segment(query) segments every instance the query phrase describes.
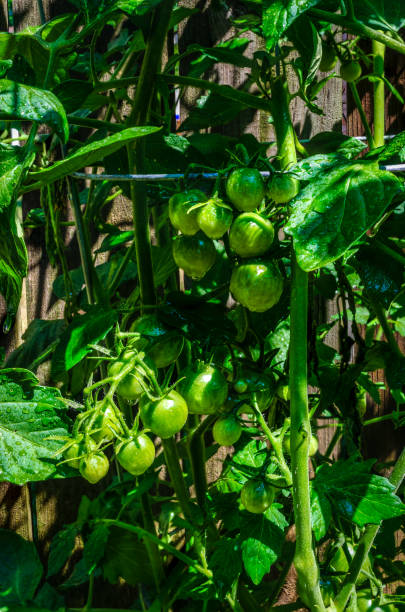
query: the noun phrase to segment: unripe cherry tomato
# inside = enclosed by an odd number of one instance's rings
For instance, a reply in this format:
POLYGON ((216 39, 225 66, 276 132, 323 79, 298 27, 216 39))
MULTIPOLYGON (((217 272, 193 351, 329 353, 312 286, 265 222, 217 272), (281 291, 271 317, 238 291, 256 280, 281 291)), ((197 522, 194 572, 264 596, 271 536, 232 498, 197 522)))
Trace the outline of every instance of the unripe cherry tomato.
POLYGON ((219 412, 227 398, 228 392, 228 385, 224 376, 220 370, 214 366, 201 363, 195 368, 189 367, 183 373, 184 378, 179 385, 179 391, 184 398, 187 404, 190 413, 201 414, 214 414, 219 412))
POLYGON ((92 484, 96 483, 106 476, 109 470, 109 463, 108 459, 104 453, 100 451, 89 454, 80 461, 80 467, 79 467, 82 477, 92 484))
POLYGON ((269 220, 254 212, 249 212, 238 215, 231 227, 229 237, 230 245, 231 249, 243 258, 250 257, 257 257, 264 254, 268 250, 272 243, 274 238, 274 229, 272 224, 269 220))
POLYGON ((151 439, 145 433, 140 433, 132 439, 118 445, 117 455, 117 460, 124 469, 134 476, 138 476, 142 474, 153 464, 155 457, 155 447, 151 439))
POLYGON ((226 190, 228 198, 239 211, 254 211, 261 203, 265 194, 264 183, 261 174, 257 169, 247 168, 239 168, 231 172, 226 184, 226 190))
POLYGON ((163 439, 169 438, 180 431, 186 422, 188 415, 188 409, 187 404, 183 397, 175 390, 171 390, 167 395, 160 399, 155 401, 149 400, 146 395, 141 399, 140 406, 140 413, 142 421, 145 427, 149 428, 153 433, 163 439))
POLYGON ((237 418, 231 415, 219 418, 215 423, 213 427, 213 437, 215 442, 222 446, 231 446, 236 443, 239 439, 242 433, 242 428, 237 418))
POLYGON ((216 256, 216 250, 213 242, 201 232, 195 236, 177 236, 173 242, 172 250, 174 260, 178 267, 182 268, 187 275, 194 279, 201 279, 208 272, 215 262, 216 256))
POLYGON ((342 64, 340 71, 340 77, 347 82, 353 82, 359 79, 362 73, 362 69, 360 63, 357 61, 352 60, 352 61, 342 64))
POLYGON ((293 199, 298 194, 299 188, 299 182, 293 177, 287 174, 274 174, 267 188, 267 196, 278 204, 286 203, 293 199))
POLYGON ((322 56, 321 61, 319 66, 319 70, 323 72, 329 72, 333 69, 337 62, 337 56, 334 49, 329 43, 323 42, 322 45, 322 56))
POLYGON ((87 453, 95 450, 97 446, 96 442, 90 437, 88 437, 86 443, 83 441, 79 441, 72 444, 64 453, 64 458, 69 460, 68 465, 75 469, 79 469, 80 465, 80 459, 76 458, 81 457, 87 453))
POLYGON ((141 339, 130 343, 139 350, 144 350, 157 368, 162 368, 166 367, 177 360, 183 347, 184 340, 182 336, 175 331, 169 330, 160 322, 156 314, 146 314, 138 318, 132 325, 130 329, 131 332, 137 332, 145 336, 141 339))
POLYGON ((273 503, 275 496, 275 489, 269 484, 263 481, 254 479, 246 482, 241 491, 241 501, 246 510, 253 513, 263 513, 273 503))
POLYGON ((192 207, 197 203, 206 201, 207 197, 202 191, 195 189, 180 193, 178 193, 172 196, 169 201, 169 217, 173 226, 184 234, 191 236, 195 234, 199 231, 199 227, 197 221, 198 208, 189 212, 192 207))
POLYGON ((212 198, 202 207, 197 212, 197 220, 199 227, 204 233, 208 237, 212 239, 218 239, 222 237, 231 225, 233 216, 232 210, 229 208, 224 206, 222 200, 216 198, 212 198))
POLYGON ((111 405, 107 405, 103 411, 96 418, 92 426, 92 430, 100 430, 95 432, 91 435, 97 443, 104 441, 112 441, 121 431, 121 425, 111 405))
POLYGON ((276 304, 279 300, 283 291, 283 279, 276 264, 271 261, 261 260, 248 260, 233 269, 230 284, 230 289, 235 299, 251 311, 256 312, 264 312, 276 304))
MULTIPOLYGON (((140 398, 144 391, 144 386, 147 383, 141 373, 134 368, 133 372, 129 372, 120 382, 117 387, 116 391, 119 396, 128 401, 135 401, 140 398)), ((108 376, 115 377, 119 376, 123 368, 127 365, 129 358, 125 358, 129 354, 127 350, 127 355, 122 355, 115 361, 109 365, 108 372, 108 376)))

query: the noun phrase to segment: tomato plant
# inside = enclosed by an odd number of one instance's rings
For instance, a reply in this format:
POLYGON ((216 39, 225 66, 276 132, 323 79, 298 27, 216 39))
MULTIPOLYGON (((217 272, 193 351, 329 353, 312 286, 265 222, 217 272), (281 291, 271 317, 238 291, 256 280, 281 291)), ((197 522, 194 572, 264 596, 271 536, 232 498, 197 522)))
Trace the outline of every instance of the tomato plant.
POLYGON ((396 1, 250 2, 177 3, 172 0, 70 0, 55 7, 45 0, 34 3, 40 21, 23 30, 20 3, 7 2, 9 28, 0 35, 0 289, 4 331, 13 330, 0 363, 0 473, 12 485, 4 505, 28 483, 29 525, 20 525, 33 543, 9 530, 0 529, 0 603, 4 609, 150 610, 244 612, 288 608, 338 612, 400 609, 404 599, 399 531, 404 528, 403 486, 405 455, 398 442, 405 419, 405 356, 401 339, 405 329, 405 192, 403 170, 405 133, 391 109, 404 100, 400 55, 405 55, 403 6, 396 1), (53 526, 43 525, 47 483, 52 478, 52 505, 59 513, 53 526), (345 133, 339 128, 339 107, 347 109, 345 133), (346 133, 360 124, 365 141, 346 133), (35 286, 45 282, 40 302, 34 303, 35 286), (376 429, 383 452, 368 441, 376 429), (49 550, 42 539, 56 529, 49 550), (385 134, 387 124, 399 134, 385 134), (297 575, 295 590, 287 582, 297 575))

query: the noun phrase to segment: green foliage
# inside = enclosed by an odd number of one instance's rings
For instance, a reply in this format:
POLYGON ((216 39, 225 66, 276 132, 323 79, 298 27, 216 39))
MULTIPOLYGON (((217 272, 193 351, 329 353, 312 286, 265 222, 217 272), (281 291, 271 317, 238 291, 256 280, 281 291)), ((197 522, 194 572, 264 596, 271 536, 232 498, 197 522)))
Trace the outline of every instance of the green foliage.
POLYGON ((27 605, 34 597, 37 588, 41 579, 43 570, 37 551, 33 543, 26 540, 12 531, 2 529, 0 532, 0 557, 1 561, 0 568, 0 586, 1 584, 0 602, 3 606, 13 604, 27 605))

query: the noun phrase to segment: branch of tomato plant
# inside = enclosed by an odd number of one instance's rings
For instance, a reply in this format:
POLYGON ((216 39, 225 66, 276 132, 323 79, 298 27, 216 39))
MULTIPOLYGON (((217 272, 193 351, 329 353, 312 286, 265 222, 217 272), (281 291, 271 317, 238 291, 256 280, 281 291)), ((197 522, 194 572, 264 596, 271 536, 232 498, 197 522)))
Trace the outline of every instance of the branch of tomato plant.
POLYGON ((381 78, 373 84, 373 100, 374 104, 373 108, 374 138, 375 146, 378 147, 384 146, 385 126, 385 86, 383 78, 384 76, 384 67, 385 45, 373 39, 372 44, 373 66, 373 73, 381 78))
POLYGON ((347 31, 378 42, 402 54, 405 54, 405 43, 401 40, 396 39, 389 36, 383 32, 370 27, 357 20, 347 19, 349 17, 314 8, 313 8, 308 11, 309 16, 321 21, 341 26, 347 31))
POLYGON ((135 525, 130 524, 112 519, 100 519, 96 521, 109 526, 117 527, 136 534, 144 538, 148 538, 158 547, 162 548, 187 565, 193 568, 207 578, 212 579, 213 574, 208 568, 204 567, 198 563, 192 558, 178 550, 173 546, 160 539, 155 535, 144 529, 135 525))
POLYGON ((358 91, 357 87, 355 83, 348 83, 357 109, 359 113, 362 124, 365 131, 366 136, 368 145, 371 151, 375 148, 375 145, 372 133, 364 110, 358 91))
MULTIPOLYGON (((373 544, 375 538, 383 522, 376 525, 368 525, 357 546, 355 554, 349 568, 349 570, 342 587, 334 602, 336 608, 336 612, 343 612, 352 594, 361 571, 363 565, 367 558, 373 544)), ((402 452, 396 463, 389 480, 394 487, 394 493, 398 490, 405 476, 405 448, 402 452)))
MULTIPOLYGON (((134 103, 127 121, 127 126, 140 126, 147 123, 155 89, 156 81, 156 76, 160 69, 161 65, 163 47, 175 2, 174 0, 168 0, 154 11, 151 26, 151 34, 146 47, 135 95, 134 103)), ((132 181, 130 185, 133 208, 135 243, 141 299, 142 304, 154 304, 156 300, 153 272, 149 227, 149 220, 146 187, 141 183, 132 181)), ((145 143, 137 142, 133 148, 127 147, 129 171, 142 171, 144 160, 144 151, 145 143)))
MULTIPOLYGON (((298 590, 301 598, 310 609, 317 612, 324 612, 325 608, 320 590, 319 579, 319 570, 313 548, 309 478, 309 445, 311 437, 311 429, 308 411, 307 350, 308 276, 299 266, 293 252, 292 261, 292 274, 290 324, 290 347, 289 351, 290 367, 289 385, 290 389, 291 425, 290 433, 294 515, 296 531, 296 546, 294 562, 298 577, 298 590)), ((290 97, 286 80, 282 77, 277 77, 272 84, 271 109, 276 136, 280 165, 283 170, 296 162, 295 137, 289 107, 290 97)))

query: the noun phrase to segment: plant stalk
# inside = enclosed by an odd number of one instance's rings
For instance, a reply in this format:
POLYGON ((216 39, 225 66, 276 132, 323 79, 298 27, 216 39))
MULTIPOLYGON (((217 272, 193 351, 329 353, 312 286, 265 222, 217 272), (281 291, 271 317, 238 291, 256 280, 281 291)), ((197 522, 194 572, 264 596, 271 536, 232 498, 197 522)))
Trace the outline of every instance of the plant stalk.
POLYGON ((358 91, 355 83, 349 83, 349 85, 355 104, 360 116, 367 140, 368 145, 371 150, 375 148, 375 144, 374 140, 366 115, 364 111, 358 91))
POLYGON ((385 90, 383 78, 384 76, 384 67, 385 45, 373 39, 372 43, 373 63, 373 72, 382 78, 373 84, 374 96, 373 94, 374 102, 373 112, 374 128, 374 142, 376 147, 384 146, 385 124, 385 90))
POLYGON ((314 8, 308 11, 308 14, 316 19, 341 26, 347 31, 379 42, 399 53, 405 54, 405 44, 399 40, 391 37, 381 31, 373 29, 359 21, 350 19, 346 16, 314 8))
MULTIPOLYGON (((169 25, 174 4, 174 0, 167 0, 154 11, 151 26, 151 34, 148 42, 143 60, 132 109, 127 122, 127 126, 141 126, 147 123, 154 93, 156 81, 156 76, 160 69, 163 47, 169 25)), ((149 227, 149 216, 147 202, 146 186, 138 182, 131 182, 131 196, 133 208, 135 243, 141 299, 142 305, 149 304, 155 304, 156 300, 153 271, 149 227)), ((129 170, 141 172, 144 164, 144 151, 145 143, 135 143, 134 148, 127 147, 129 170)))
POLYGON ((179 455, 178 455, 176 443, 173 437, 162 441, 167 466, 171 482, 185 517, 188 521, 193 522, 193 516, 189 505, 190 495, 185 483, 182 471, 180 465, 179 455))
MULTIPOLYGON (((343 583, 342 588, 334 602, 337 612, 343 612, 350 598, 361 571, 363 564, 367 558, 373 544, 375 538, 379 530, 382 523, 378 523, 380 524, 367 526, 363 535, 359 542, 354 556, 349 568, 349 571, 343 583)), ((402 452, 396 463, 389 480, 394 486, 396 492, 400 486, 405 476, 405 448, 402 452)))
MULTIPOLYGON (((293 254, 292 260, 291 317, 290 363, 291 427, 290 437, 291 443, 291 459, 294 513, 296 530, 296 544, 294 563, 298 577, 298 589, 301 599, 314 612, 325 612, 319 584, 319 572, 313 548, 309 479, 309 445, 311 437, 311 429, 308 411, 307 382, 307 324, 308 302, 308 275, 299 266, 293 254)), ((283 169, 296 162, 295 137, 289 109, 289 95, 287 83, 283 80, 275 79, 272 89, 272 112, 280 162, 283 169)))

